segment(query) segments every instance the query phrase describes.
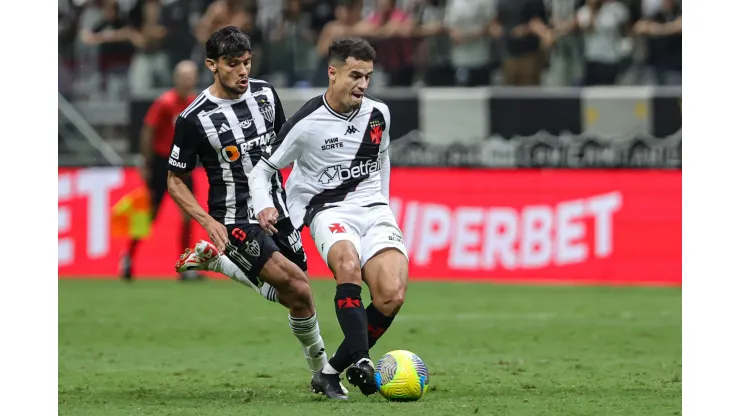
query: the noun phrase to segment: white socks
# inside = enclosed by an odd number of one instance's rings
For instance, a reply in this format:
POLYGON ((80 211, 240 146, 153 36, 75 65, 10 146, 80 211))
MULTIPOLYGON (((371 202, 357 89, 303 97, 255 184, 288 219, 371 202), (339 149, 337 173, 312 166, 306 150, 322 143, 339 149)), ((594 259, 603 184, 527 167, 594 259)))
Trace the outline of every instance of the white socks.
POLYGON ((222 254, 216 259, 210 262, 207 267, 207 270, 221 273, 227 276, 231 279, 251 288, 255 290, 267 299, 273 302, 277 302, 277 292, 274 287, 266 283, 265 283, 258 289, 254 284, 239 267, 225 255, 222 254))
POLYGON ((321 373, 333 375, 334 374, 340 374, 338 373, 340 372, 335 369, 327 362, 324 366, 321 373))
POLYGON ((319 326, 316 313, 310 317, 304 318, 295 318, 289 315, 289 320, 290 326, 294 334, 301 344, 309 367, 313 373, 320 371, 328 364, 326 351, 323 340, 320 334, 319 326))

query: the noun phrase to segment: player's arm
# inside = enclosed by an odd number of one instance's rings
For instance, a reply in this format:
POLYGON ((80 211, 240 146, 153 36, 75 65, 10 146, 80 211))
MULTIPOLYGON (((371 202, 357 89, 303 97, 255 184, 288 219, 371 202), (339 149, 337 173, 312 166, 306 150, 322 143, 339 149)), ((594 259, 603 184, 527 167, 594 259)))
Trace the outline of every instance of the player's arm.
POLYGON ((197 151, 203 136, 199 132, 197 128, 193 123, 182 117, 178 117, 175 127, 174 139, 169 161, 169 169, 167 181, 168 190, 172 198, 180 208, 197 221, 207 232, 211 240, 219 250, 223 251, 228 241, 228 236, 225 226, 219 223, 204 210, 197 201, 195 197, 185 183, 185 181, 195 167, 197 160, 197 151))
POLYGON ((386 127, 383 132, 379 152, 379 161, 381 164, 380 168, 381 182, 381 192, 390 203, 390 195, 389 191, 390 181, 390 158, 389 154, 390 150, 390 116, 389 112, 385 115, 386 121, 386 127))
POLYGON ((277 212, 272 201, 270 179, 276 171, 285 167, 298 158, 301 153, 301 139, 304 135, 304 126, 288 120, 281 129, 272 145, 273 150, 272 155, 267 158, 265 154, 249 174, 249 188, 254 209, 257 214, 257 218, 262 228, 270 235, 278 231, 271 225, 277 222, 277 212))

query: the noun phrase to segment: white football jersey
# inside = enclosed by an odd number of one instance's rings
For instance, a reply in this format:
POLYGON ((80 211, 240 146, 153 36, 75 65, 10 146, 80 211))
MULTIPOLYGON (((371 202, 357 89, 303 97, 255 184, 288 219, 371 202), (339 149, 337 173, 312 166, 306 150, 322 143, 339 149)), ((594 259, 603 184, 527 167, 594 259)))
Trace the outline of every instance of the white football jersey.
POLYGON ((255 212, 259 213, 265 208, 273 206, 271 198, 267 198, 265 192, 257 192, 275 170, 283 168, 293 162, 293 169, 286 183, 287 203, 292 223, 297 228, 309 224, 314 215, 327 207, 352 205, 365 206, 388 204, 388 179, 390 167, 388 153, 389 143, 390 115, 387 105, 366 95, 359 109, 347 114, 340 114, 331 109, 323 95, 310 100, 287 121, 270 147, 271 154, 265 154, 250 175, 250 186, 252 190, 255 212))

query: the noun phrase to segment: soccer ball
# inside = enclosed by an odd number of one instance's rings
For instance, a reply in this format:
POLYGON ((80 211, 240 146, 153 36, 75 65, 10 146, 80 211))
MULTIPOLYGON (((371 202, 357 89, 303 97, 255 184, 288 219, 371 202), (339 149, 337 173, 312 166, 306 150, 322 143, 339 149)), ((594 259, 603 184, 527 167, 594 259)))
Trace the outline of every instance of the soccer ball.
POLYGON ((379 392, 384 398, 394 401, 414 401, 420 399, 427 389, 429 382, 429 376, 427 368, 423 361, 414 353, 404 350, 394 350, 383 355, 379 360, 375 368, 375 381, 379 392))

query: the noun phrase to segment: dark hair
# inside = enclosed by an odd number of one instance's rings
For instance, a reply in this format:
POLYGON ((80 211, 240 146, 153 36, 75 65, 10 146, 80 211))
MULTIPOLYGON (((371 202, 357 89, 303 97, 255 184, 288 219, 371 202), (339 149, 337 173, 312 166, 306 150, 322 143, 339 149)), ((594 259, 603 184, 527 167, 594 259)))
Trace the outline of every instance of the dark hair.
POLYGON ((217 60, 222 57, 229 59, 239 57, 252 50, 251 44, 249 36, 244 33, 234 26, 228 26, 213 33, 207 41, 205 46, 207 59, 217 60))
POLYGON ((329 62, 334 62, 336 61, 344 63, 347 59, 351 57, 361 61, 374 62, 376 58, 376 53, 373 47, 364 39, 353 37, 349 37, 347 38, 341 38, 334 41, 328 51, 329 62))

